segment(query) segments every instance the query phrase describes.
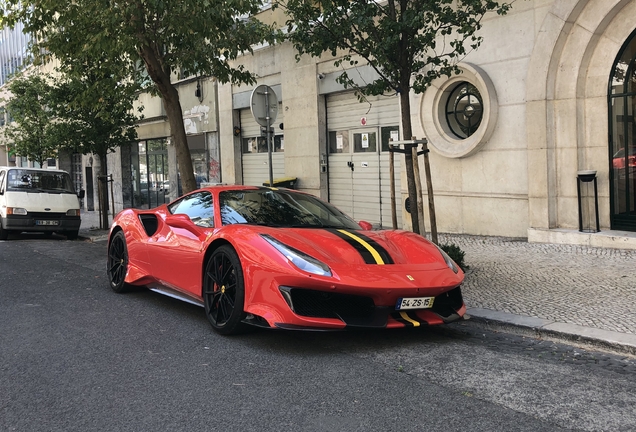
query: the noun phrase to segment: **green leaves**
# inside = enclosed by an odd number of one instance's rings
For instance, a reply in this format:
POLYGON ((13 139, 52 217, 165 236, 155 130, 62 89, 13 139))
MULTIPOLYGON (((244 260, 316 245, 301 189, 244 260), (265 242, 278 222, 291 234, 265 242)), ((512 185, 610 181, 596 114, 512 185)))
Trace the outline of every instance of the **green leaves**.
MULTIPOLYGON (((378 94, 387 90, 404 91, 412 88, 417 93, 423 92, 435 78, 457 72, 455 65, 470 50, 477 49, 482 40, 475 34, 481 27, 481 20, 487 12, 492 11, 502 14, 510 8, 510 4, 487 0, 389 0, 385 3, 362 0, 323 0, 318 3, 305 0, 282 0, 281 5, 289 15, 287 23, 289 39, 301 55, 306 54, 318 57, 327 51, 333 55, 340 52, 359 55, 380 73, 380 78, 366 87, 358 90, 366 94, 378 94)), ((340 66, 343 59, 336 59, 335 66, 340 66)))
POLYGON ((18 154, 42 164, 49 158, 55 158, 57 155, 60 126, 54 120, 54 114, 50 108, 50 91, 51 87, 46 77, 37 75, 29 76, 19 75, 9 82, 8 88, 13 97, 6 103, 6 109, 13 121, 2 129, 2 140, 18 154))
MULTIPOLYGON (((253 45, 262 42, 275 43, 276 31, 251 17, 260 11, 261 0, 72 0, 39 0, 27 6, 22 0, 3 0, 12 9, 5 18, 12 22, 23 21, 27 32, 38 35, 34 53, 40 62, 46 62, 52 57, 59 61, 60 69, 72 79, 83 79, 88 77, 83 71, 102 64, 116 76, 123 77, 121 82, 151 82, 149 90, 161 95, 175 141, 178 162, 185 191, 193 190, 196 185, 183 126, 183 117, 177 90, 171 80, 173 72, 185 70, 192 76, 214 76, 220 83, 253 83, 256 76, 239 66, 233 66, 230 61, 238 58, 242 53, 251 52, 253 45)), ((82 98, 88 97, 81 93, 76 96, 82 98)), ((107 114, 101 113, 99 119, 107 114)))
POLYGON ((138 120, 133 110, 133 103, 137 86, 123 82, 121 77, 106 68, 107 63, 98 63, 94 66, 82 68, 75 67, 72 74, 64 74, 53 76, 35 74, 18 76, 9 82, 8 88, 12 95, 5 106, 14 121, 3 129, 3 140, 17 153, 41 164, 48 158, 55 158, 60 150, 103 155, 119 146, 130 143, 136 139, 135 125, 138 120))

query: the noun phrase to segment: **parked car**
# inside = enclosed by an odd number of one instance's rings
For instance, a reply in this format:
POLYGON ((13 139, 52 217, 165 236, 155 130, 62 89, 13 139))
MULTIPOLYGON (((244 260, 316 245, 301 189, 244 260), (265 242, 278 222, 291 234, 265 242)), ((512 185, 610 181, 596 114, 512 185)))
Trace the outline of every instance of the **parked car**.
MULTIPOLYGON (((613 168, 617 169, 621 169, 625 168, 625 149, 623 148, 614 154, 613 159, 613 168)), ((630 168, 636 167, 636 147, 628 147, 627 163, 630 168)))
POLYGON ((71 240, 77 238, 81 222, 79 199, 84 198, 84 190, 76 194, 70 177, 67 172, 59 170, 7 167, 0 167, 0 239, 6 240, 10 232, 42 232, 49 235, 55 232, 65 235, 71 240))
POLYGON ((337 330, 351 328, 392 328, 442 324, 461 319, 466 310, 460 288, 464 274, 446 253, 420 235, 400 230, 371 231, 369 222, 358 223, 330 204, 308 194, 287 189, 246 186, 214 186, 197 190, 171 203, 149 210, 127 209, 115 216, 109 235, 107 265, 110 287, 120 294, 134 285, 140 286, 203 306, 213 329, 222 334, 236 333, 246 324, 269 328, 337 330))

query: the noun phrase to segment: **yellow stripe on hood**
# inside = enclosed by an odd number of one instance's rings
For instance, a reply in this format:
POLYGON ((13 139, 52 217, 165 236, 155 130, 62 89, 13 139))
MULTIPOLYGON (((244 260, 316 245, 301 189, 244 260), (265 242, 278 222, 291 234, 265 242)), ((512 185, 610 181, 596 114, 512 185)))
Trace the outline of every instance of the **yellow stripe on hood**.
POLYGON ((385 263, 379 253, 367 242, 361 238, 352 233, 345 230, 339 230, 337 231, 353 239, 361 244, 366 249, 371 253, 377 264, 384 265, 385 263))

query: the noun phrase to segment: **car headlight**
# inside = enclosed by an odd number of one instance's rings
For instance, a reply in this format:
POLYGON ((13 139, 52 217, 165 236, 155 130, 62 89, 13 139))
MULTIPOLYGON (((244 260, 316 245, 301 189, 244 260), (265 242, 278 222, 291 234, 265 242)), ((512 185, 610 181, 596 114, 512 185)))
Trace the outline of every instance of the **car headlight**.
POLYGON ((282 243, 281 242, 266 234, 260 235, 291 262, 295 266, 301 270, 318 275, 331 277, 332 275, 329 267, 320 261, 308 255, 282 243))
POLYGON ((78 209, 69 209, 66 214, 68 216, 80 216, 80 210, 78 209))
POLYGON ((459 268, 452 258, 441 248, 436 244, 435 245, 441 254, 445 261, 448 267, 456 273, 458 273, 459 269, 459 268))
POLYGON ((10 214, 17 215, 27 215, 27 211, 25 208, 21 208, 7 207, 7 214, 10 215, 10 214))

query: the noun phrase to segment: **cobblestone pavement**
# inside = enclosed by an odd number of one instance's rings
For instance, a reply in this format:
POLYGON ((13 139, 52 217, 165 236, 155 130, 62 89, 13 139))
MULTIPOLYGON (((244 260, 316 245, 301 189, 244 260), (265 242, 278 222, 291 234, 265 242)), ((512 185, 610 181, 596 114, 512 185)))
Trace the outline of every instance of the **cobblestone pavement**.
POLYGON ((466 253, 465 262, 470 266, 463 287, 465 302, 469 308, 482 308, 616 332, 636 334, 636 251, 630 250, 591 248, 583 246, 530 243, 523 239, 457 235, 440 235, 440 243, 455 243, 466 253))

